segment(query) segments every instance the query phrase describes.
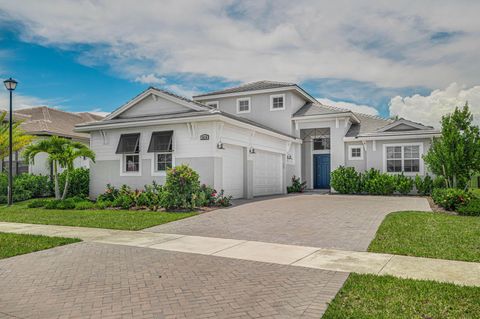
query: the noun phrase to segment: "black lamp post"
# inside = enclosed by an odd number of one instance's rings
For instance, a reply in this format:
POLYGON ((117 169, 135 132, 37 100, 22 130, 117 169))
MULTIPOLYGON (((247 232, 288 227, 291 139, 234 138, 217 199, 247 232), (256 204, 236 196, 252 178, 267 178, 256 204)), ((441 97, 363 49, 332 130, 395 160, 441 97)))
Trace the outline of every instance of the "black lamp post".
POLYGON ((13 118, 12 97, 12 93, 15 89, 17 85, 17 81, 11 78, 10 78, 6 80, 5 79, 4 84, 10 95, 9 116, 9 164, 8 187, 8 204, 9 206, 13 204, 13 195, 12 191, 13 185, 13 181, 12 170, 13 162, 12 158, 13 154, 13 143, 12 134, 13 118))

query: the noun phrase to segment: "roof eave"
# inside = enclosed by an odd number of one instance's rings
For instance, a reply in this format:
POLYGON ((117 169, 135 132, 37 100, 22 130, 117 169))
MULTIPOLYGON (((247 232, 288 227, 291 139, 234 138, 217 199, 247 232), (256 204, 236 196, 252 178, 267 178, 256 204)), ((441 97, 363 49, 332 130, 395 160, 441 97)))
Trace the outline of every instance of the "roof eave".
POLYGON ((208 94, 193 96, 192 99, 200 101, 213 99, 218 98, 231 97, 257 94, 268 93, 293 90, 297 91, 301 95, 303 96, 309 101, 313 103, 318 101, 296 84, 294 85, 284 86, 282 87, 270 89, 253 90, 240 92, 225 93, 213 94, 208 94))

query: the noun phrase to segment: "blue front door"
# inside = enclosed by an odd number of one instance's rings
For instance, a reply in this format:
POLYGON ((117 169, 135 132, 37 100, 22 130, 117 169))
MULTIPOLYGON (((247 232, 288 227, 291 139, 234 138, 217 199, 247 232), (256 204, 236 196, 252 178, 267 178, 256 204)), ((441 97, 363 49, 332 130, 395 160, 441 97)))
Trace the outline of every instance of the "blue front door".
POLYGON ((330 154, 314 154, 314 189, 323 189, 330 188, 330 154))

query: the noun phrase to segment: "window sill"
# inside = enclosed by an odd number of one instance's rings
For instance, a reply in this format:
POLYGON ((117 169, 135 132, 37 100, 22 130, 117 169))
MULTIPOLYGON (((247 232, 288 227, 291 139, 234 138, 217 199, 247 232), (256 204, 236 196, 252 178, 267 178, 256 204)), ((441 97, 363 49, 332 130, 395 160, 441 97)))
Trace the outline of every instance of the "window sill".
POLYGON ((131 176, 135 177, 142 176, 141 172, 122 172, 121 171, 120 176, 125 177, 131 176))

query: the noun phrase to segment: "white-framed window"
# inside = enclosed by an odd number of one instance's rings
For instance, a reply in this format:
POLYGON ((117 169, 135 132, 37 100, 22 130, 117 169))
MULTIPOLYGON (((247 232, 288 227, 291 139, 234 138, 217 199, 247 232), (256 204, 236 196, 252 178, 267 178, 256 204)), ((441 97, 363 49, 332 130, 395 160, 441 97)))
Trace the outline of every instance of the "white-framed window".
POLYGON ((384 172, 391 173, 403 173, 406 175, 414 175, 418 174, 423 175, 424 165, 422 158, 423 152, 423 143, 405 143, 403 144, 388 144, 384 145, 384 172))
POLYGON ((124 172, 126 173, 135 172, 139 172, 140 170, 140 159, 139 154, 124 154, 124 172))
POLYGON ((155 171, 158 172, 165 172, 172 167, 173 163, 173 156, 172 152, 168 152, 170 153, 156 153, 155 156, 155 171))
POLYGON ((117 154, 121 154, 120 167, 120 176, 141 176, 141 170, 140 147, 140 133, 131 133, 129 134, 122 134, 120 137, 116 152, 117 154))
POLYGON ((245 113, 249 113, 251 109, 251 100, 248 96, 248 98, 241 98, 237 99, 237 112, 238 114, 245 113))
POLYGON ((351 160, 363 160, 363 146, 361 145, 349 145, 348 150, 348 159, 351 160))
POLYGON ((275 95, 270 95, 270 109, 271 111, 280 110, 285 110, 285 94, 277 94, 275 95))
POLYGON ((153 153, 152 162, 152 175, 159 176, 164 176, 169 168, 173 167, 173 131, 158 131, 156 132, 152 132, 151 139, 149 144, 148 153, 153 153))
POLYGON ((214 107, 218 109, 219 105, 219 101, 210 101, 206 103, 207 106, 214 107))

